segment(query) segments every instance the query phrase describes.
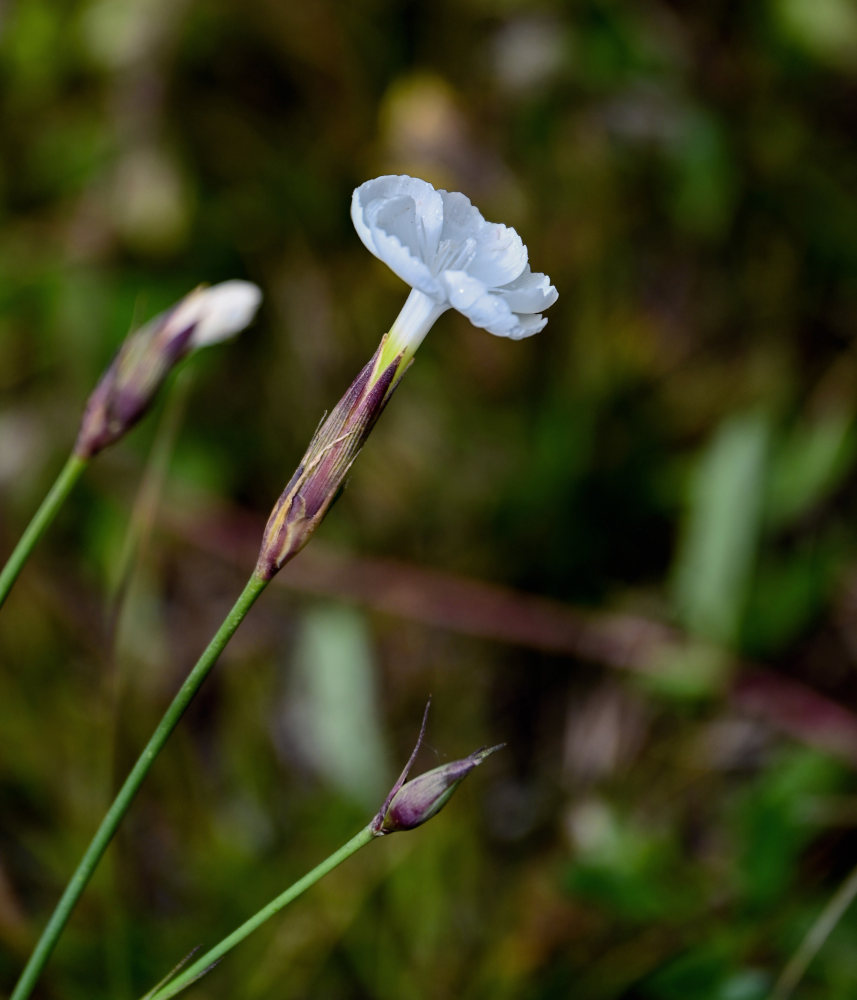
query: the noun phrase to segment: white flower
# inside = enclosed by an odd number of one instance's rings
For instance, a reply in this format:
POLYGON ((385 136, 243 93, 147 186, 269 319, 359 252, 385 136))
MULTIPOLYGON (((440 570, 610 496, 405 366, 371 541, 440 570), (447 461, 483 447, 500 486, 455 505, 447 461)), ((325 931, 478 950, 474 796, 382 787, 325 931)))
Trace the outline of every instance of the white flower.
POLYGON ((475 325, 499 336, 520 339, 539 332, 548 322, 540 313, 556 301, 558 293, 546 275, 530 271, 527 249, 514 229, 486 221, 465 195, 435 189, 430 183, 408 176, 388 175, 364 183, 353 192, 351 218, 364 245, 413 288, 390 333, 385 355, 398 350, 410 358, 435 321, 447 308, 455 308, 475 325))

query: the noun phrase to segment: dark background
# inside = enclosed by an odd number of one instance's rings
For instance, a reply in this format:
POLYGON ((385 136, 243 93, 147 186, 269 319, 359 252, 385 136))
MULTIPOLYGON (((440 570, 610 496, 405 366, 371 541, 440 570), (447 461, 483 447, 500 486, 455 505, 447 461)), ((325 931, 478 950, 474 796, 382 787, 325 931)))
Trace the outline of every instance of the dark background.
MULTIPOLYGON (((434 698, 422 768, 507 740, 428 827, 376 843, 254 937, 189 994, 201 998, 528 998, 750 1000, 767 996, 808 929, 857 861, 857 531, 857 363, 852 342, 857 304, 857 10, 849 0, 671 3, 652 0, 237 3, 189 0, 18 1, 0 12, 0 553, 10 550, 71 447, 85 399, 126 332, 201 282, 246 276, 266 293, 258 322, 237 340, 190 359, 143 425, 95 461, 28 565, 0 618, 0 985, 9 988, 111 796, 169 699, 251 572, 266 516, 317 425, 376 347, 408 290, 361 246, 348 218, 351 189, 378 173, 407 172, 469 195, 488 218, 515 226, 561 293, 544 333, 522 343, 503 342, 449 312, 427 339, 319 534, 252 611, 161 758, 46 971, 41 998, 137 998, 196 945, 209 946, 368 821, 411 748, 428 693, 434 698)), ((800 998, 852 998, 857 990, 856 914, 846 913, 793 993, 800 998)))

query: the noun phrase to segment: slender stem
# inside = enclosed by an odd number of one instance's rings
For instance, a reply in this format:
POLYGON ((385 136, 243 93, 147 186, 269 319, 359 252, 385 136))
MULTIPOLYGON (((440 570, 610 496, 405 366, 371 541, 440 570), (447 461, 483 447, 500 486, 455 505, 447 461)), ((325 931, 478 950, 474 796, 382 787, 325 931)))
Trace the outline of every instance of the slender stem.
POLYGON ((255 914, 176 977, 147 995, 143 1000, 166 1000, 178 994, 206 973, 226 954, 265 922, 290 903, 332 870, 375 838, 370 824, 318 865, 255 914))
POLYGON ((53 520, 62 504, 88 464, 88 459, 83 458, 72 452, 20 539, 17 545, 0 573, 0 608, 4 602, 23 566, 38 541, 53 520))
POLYGON ((857 895, 857 867, 855 867, 831 898, 802 941, 775 984, 770 995, 771 1000, 785 1000, 790 996, 812 961, 857 895))
POLYGON ((180 688, 115 798, 66 888, 36 946, 9 1000, 24 1000, 31 992, 77 902, 150 768, 213 665, 246 614, 269 581, 254 574, 180 688))
MULTIPOLYGON (((124 663, 121 651, 126 634, 124 626, 133 610, 132 591, 141 556, 147 545, 162 501, 170 466, 193 379, 193 370, 187 367, 178 372, 171 391, 167 394, 128 520, 128 526, 109 580, 110 592, 106 610, 105 640, 109 650, 105 674, 105 694, 110 707, 105 741, 107 758, 104 773, 107 805, 122 776, 118 755, 121 712, 131 662, 124 663)), ((132 997, 129 957, 131 948, 130 916, 123 904, 118 875, 119 866, 116 852, 108 852, 99 864, 105 872, 110 890, 112 933, 105 942, 104 955, 108 997, 132 997)))

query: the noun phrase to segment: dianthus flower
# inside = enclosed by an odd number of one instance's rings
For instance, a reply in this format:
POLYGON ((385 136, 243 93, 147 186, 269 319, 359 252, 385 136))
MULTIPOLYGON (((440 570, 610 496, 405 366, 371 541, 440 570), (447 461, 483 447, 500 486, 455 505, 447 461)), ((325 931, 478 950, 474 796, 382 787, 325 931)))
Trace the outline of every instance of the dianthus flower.
POLYGON ((401 354, 408 361, 440 314, 453 307, 477 326, 495 335, 518 340, 542 331, 547 321, 540 313, 555 302, 559 294, 546 275, 530 271, 527 248, 514 228, 487 221, 465 195, 436 189, 425 181, 403 175, 386 175, 362 184, 353 192, 351 214, 357 233, 370 251, 413 288, 389 334, 384 353, 385 358, 401 354))

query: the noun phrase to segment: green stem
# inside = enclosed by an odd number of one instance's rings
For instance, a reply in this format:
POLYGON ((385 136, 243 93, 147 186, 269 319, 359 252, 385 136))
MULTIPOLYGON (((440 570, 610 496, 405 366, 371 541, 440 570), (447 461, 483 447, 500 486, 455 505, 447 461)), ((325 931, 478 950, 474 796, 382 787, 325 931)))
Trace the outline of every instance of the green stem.
POLYGON ((370 842, 375 836, 370 825, 362 830, 336 851, 274 899, 175 978, 146 995, 142 1000, 166 1000, 175 996, 201 977, 226 954, 265 922, 290 903, 337 866, 370 842))
POLYGON ((40 938, 9 1000, 25 1000, 30 994, 75 906, 150 768, 213 665, 246 614, 269 581, 254 574, 193 668, 162 718, 114 800, 75 871, 40 938))
POLYGON ((790 996, 811 963, 857 895, 857 867, 855 867, 830 900, 804 938, 772 989, 770 996, 771 1000, 786 1000, 790 996))
POLYGON ((23 534, 0 574, 0 608, 4 602, 23 566, 38 541, 53 520, 62 504, 88 464, 88 460, 72 452, 23 534))

